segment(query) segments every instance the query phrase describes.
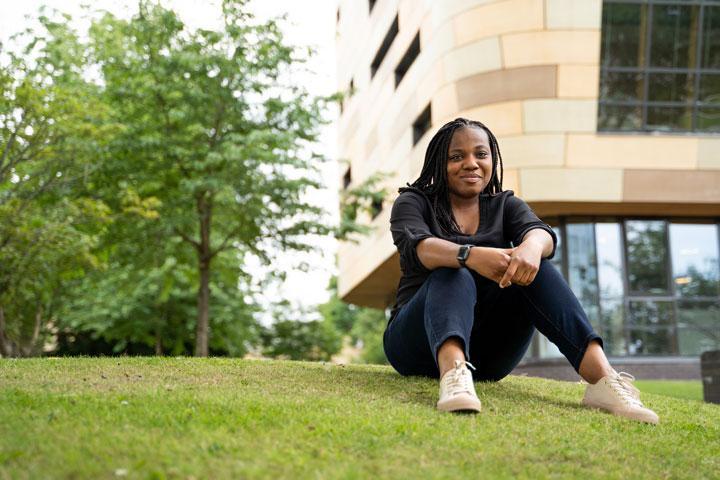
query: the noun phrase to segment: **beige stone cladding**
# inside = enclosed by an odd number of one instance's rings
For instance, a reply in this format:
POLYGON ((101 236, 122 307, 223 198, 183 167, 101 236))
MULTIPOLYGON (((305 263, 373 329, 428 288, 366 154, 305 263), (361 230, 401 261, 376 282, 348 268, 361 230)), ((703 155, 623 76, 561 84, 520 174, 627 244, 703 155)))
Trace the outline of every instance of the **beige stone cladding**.
POLYGON ((398 187, 418 177, 429 138, 444 123, 460 115, 482 121, 497 135, 503 156, 505 189, 511 189, 543 215, 647 212, 651 205, 665 205, 674 194, 673 213, 687 215, 714 213, 720 203, 720 139, 703 135, 609 134, 597 131, 602 0, 376 0, 371 11, 367 0, 340 0, 337 30, 337 60, 338 90, 348 92, 351 81, 355 92, 345 100, 338 122, 339 159, 350 164, 352 181, 348 188, 356 187, 376 171, 388 174, 385 184, 390 192, 378 217, 368 220, 375 230, 355 243, 345 242, 339 248, 339 293, 346 301, 378 307, 391 305, 399 276, 397 254, 389 233, 389 212, 398 187), (395 70, 419 31, 421 51, 398 84, 395 70), (414 145, 413 124, 426 106, 431 105, 431 126, 414 145), (370 67, 396 18, 399 29, 373 76, 370 67))

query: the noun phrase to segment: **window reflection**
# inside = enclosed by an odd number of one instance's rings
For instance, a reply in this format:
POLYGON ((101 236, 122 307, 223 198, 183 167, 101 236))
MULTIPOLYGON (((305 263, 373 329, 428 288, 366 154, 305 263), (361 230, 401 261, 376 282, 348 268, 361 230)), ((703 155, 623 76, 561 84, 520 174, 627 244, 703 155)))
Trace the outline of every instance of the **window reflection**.
POLYGON ((650 66, 656 67, 679 68, 695 68, 695 54, 698 32, 699 6, 659 5, 654 5, 652 13, 652 45, 650 57, 650 66))
POLYGON ((607 3, 602 6, 602 26, 603 34, 601 50, 602 64, 608 66, 622 66, 633 67, 641 64, 644 57, 644 29, 641 30, 638 26, 647 24, 647 5, 607 3))
POLYGON ((704 13, 704 22, 702 44, 703 51, 701 58, 703 68, 720 68, 720 7, 705 6, 704 13))
POLYGON ((627 348, 625 336, 624 321, 624 309, 622 297, 618 299, 600 299, 600 306, 601 315, 600 326, 598 333, 603 339, 604 345, 604 351, 609 355, 621 356, 627 354, 627 348))
POLYGON ((553 226, 552 228, 556 235, 557 239, 556 251, 553 257, 550 261, 558 270, 559 272, 563 273, 563 248, 564 248, 561 231, 561 228, 553 226))
POLYGON ((600 291, 600 296, 606 298, 620 298, 624 295, 622 261, 622 247, 620 225, 616 223, 598 223, 595 225, 596 237, 598 272, 598 280, 600 291))
POLYGON ((665 230, 665 222, 661 220, 646 221, 640 220, 631 220, 625 222, 626 228, 628 283, 630 292, 634 292, 650 294, 662 294, 668 292, 667 279, 666 248, 667 242, 665 230))
POLYGON ((622 237, 619 223, 597 223, 595 227, 600 305, 600 329, 599 333, 603 338, 605 351, 611 355, 626 355, 626 343, 624 333, 624 313, 623 298, 624 294, 622 256, 622 237))
POLYGON ((628 354, 633 355, 667 355, 677 354, 673 309, 672 302, 662 301, 629 301, 628 321, 629 333, 628 354))
POLYGON ((720 294, 720 285, 718 267, 718 237, 716 225, 688 224, 670 224, 670 243, 672 256, 673 280, 677 294, 683 297, 704 296, 716 296, 720 294))
POLYGON ((678 314, 678 337, 680 355, 698 355, 705 351, 720 348, 720 301, 679 301, 677 306, 678 314))
POLYGON ((569 285, 577 297, 586 313, 592 325, 597 327, 599 321, 596 258, 594 236, 594 223, 572 223, 566 225, 568 262, 569 285))
POLYGON ((602 17, 598 129, 605 131, 691 131, 720 132, 720 123, 716 111, 718 107, 717 70, 720 66, 720 7, 713 1, 666 0, 649 2, 645 0, 615 0, 603 2, 602 17))
MULTIPOLYGON (((679 355, 696 356, 707 350, 720 349, 720 266, 719 229, 717 224, 670 223, 665 220, 625 220, 624 222, 568 223, 562 228, 553 226, 558 238, 556 254, 551 263, 563 272, 563 252, 566 248, 568 283, 581 304, 596 331, 602 336, 606 353, 613 356, 638 355, 679 355)), ((542 358, 561 357, 559 350, 539 333, 534 354, 542 358)))

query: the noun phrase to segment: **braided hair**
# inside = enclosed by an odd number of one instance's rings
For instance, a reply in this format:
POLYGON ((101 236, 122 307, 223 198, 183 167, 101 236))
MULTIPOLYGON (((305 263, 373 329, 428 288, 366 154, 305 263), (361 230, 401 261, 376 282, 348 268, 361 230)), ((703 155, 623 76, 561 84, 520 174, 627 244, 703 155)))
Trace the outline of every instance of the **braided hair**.
MULTIPOLYGON (((482 192, 492 195, 502 192, 503 169, 502 160, 497 140, 489 128, 480 122, 463 118, 456 119, 442 126, 430 141, 426 151, 423 167, 418 179, 408 186, 419 190, 429 197, 436 217, 440 226, 446 234, 460 234, 460 229, 454 217, 450 203, 447 173, 448 151, 454 132, 461 128, 479 128, 485 131, 489 139, 493 164, 491 180, 482 192), (497 172, 498 164, 500 168, 499 179, 497 172)), ((408 189, 404 187, 398 191, 402 192, 408 189)))

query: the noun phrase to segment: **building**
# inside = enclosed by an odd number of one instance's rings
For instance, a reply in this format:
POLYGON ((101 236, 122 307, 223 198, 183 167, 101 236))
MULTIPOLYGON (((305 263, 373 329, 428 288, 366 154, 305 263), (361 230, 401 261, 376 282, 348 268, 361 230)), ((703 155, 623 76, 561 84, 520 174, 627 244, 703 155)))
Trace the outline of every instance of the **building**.
MULTIPOLYGON (((614 364, 635 363, 631 369, 646 377, 699 377, 699 353, 720 347, 720 1, 593 0, 340 0, 337 15, 337 49, 339 89, 350 92, 339 119, 339 156, 348 163, 342 174, 345 188, 355 187, 375 172, 387 172, 390 194, 371 220, 376 231, 356 244, 342 244, 339 253, 339 292, 344 301, 382 308, 392 304, 400 272, 397 254, 388 229, 389 211, 399 186, 418 177, 428 139, 440 125, 458 116, 481 120, 498 136, 505 170, 503 186, 524 199, 543 220, 554 227, 560 240, 553 263, 562 271, 604 341, 614 364)), ((560 352, 539 334, 523 362, 525 370, 553 369, 560 352)))

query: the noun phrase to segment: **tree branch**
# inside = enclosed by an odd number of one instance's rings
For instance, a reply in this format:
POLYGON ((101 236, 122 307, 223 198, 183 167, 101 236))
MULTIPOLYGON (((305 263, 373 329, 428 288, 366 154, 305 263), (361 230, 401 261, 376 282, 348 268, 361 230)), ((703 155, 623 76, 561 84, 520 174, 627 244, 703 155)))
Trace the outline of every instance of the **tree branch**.
POLYGON ((226 250, 230 247, 229 243, 240 231, 242 227, 238 226, 229 233, 222 242, 219 247, 211 251, 210 258, 213 258, 222 251, 226 250))
POLYGON ((188 236, 178 229, 174 227, 173 229, 174 233, 181 237, 183 240, 189 243, 193 246, 198 250, 200 249, 200 244, 199 242, 194 240, 188 236))

